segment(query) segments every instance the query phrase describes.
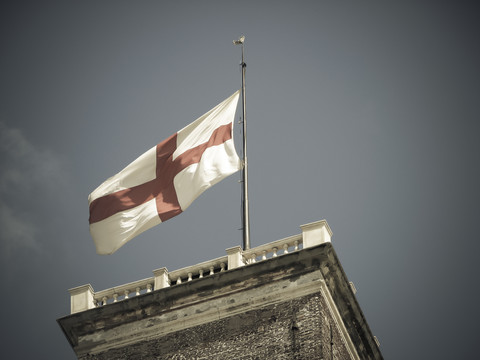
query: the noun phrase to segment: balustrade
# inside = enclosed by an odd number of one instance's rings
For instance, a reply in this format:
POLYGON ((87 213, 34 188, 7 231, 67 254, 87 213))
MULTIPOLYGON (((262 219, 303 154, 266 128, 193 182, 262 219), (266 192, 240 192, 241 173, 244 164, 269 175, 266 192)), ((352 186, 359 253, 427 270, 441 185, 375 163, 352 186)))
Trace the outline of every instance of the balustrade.
POLYGON ((300 235, 296 235, 279 240, 263 245, 247 250, 243 250, 243 259, 246 264, 250 264, 276 257, 280 255, 284 255, 290 252, 297 251, 301 249, 303 244, 301 233, 300 235))
POLYGON ((153 289, 154 277, 145 279, 126 284, 116 287, 100 291, 93 294, 94 304, 96 306, 103 306, 111 303, 115 303, 119 301, 127 299, 131 297, 138 296, 142 294, 151 292, 153 289))
POLYGON ((180 284, 184 282, 189 282, 196 279, 203 278, 206 276, 213 275, 218 272, 226 271, 227 266, 226 264, 228 260, 226 255, 223 257, 219 258, 191 266, 168 273, 168 277, 170 280, 170 284, 175 285, 180 284))
POLYGON ((164 288, 178 285, 217 274, 222 272, 291 253, 309 247, 316 246, 325 242, 330 242, 332 233, 326 221, 323 220, 301 226, 302 234, 292 236, 247 250, 242 250, 240 246, 227 249, 227 256, 225 256, 181 269, 169 273, 166 268, 154 270, 154 277, 141 280, 97 292, 88 284, 69 290, 71 295, 71 313, 74 313, 124 300, 164 288))

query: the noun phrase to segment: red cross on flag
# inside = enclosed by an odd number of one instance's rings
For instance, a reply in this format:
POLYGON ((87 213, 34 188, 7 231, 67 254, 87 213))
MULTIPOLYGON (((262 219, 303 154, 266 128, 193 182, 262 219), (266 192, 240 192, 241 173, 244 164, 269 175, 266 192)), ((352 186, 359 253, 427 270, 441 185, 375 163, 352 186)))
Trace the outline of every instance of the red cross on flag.
POLYGON ((242 163, 235 151, 233 140, 233 123, 240 90, 199 118, 146 152, 117 174, 108 179, 89 195, 90 223, 90 232, 94 240, 98 254, 112 254, 127 242, 144 231, 181 213, 204 191, 228 176, 241 169, 242 163))

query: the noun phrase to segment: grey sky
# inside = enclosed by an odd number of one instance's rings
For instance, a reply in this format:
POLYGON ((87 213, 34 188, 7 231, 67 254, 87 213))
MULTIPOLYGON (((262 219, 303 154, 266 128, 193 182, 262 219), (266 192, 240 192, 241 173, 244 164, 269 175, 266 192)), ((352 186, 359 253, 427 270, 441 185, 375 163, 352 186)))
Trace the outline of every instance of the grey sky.
MULTIPOLYGON (((107 1, 4 1, 0 6, 0 278, 3 289, 0 312, 3 323, 0 340, 4 358, 71 359, 75 357, 55 320, 70 313, 67 289, 90 282, 96 291, 151 276, 151 271, 164 266, 173 270, 224 255, 226 248, 241 244, 239 173, 214 186, 193 203, 186 212, 140 235, 111 256, 98 256, 88 230, 88 193, 139 155, 200 116, 241 87, 240 49, 231 43, 242 34, 246 35, 247 101, 252 247, 301 232, 299 225, 326 218, 333 231, 333 244, 347 275, 357 286, 357 297, 373 333, 379 338, 386 359, 470 359, 476 350, 478 317, 476 309, 479 242, 478 227, 480 193, 479 142, 480 56, 478 6, 468 1, 107 1)), ((236 147, 240 149, 240 126, 235 127, 236 147)))

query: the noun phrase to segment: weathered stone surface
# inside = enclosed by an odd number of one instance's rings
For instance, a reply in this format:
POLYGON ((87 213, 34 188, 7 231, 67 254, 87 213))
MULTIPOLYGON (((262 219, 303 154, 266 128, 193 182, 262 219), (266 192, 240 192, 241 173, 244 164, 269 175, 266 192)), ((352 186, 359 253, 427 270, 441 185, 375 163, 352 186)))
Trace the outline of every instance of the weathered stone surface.
MULTIPOLYGON (((326 309, 326 305, 320 293, 316 293, 297 299, 266 307, 176 332, 154 340, 140 342, 124 348, 114 349, 95 355, 88 355, 81 358, 98 360, 115 359, 213 359, 313 359, 330 358, 330 324, 335 322, 326 309)), ((342 341, 338 330, 334 328, 333 336, 335 357, 343 359, 350 359, 346 346, 342 341)))
POLYGON ((82 359, 305 359, 331 359, 331 351, 336 359, 382 359, 381 355, 330 243, 325 243, 314 247, 220 273, 213 276, 159 290, 120 302, 74 314, 58 320, 78 357, 82 359))

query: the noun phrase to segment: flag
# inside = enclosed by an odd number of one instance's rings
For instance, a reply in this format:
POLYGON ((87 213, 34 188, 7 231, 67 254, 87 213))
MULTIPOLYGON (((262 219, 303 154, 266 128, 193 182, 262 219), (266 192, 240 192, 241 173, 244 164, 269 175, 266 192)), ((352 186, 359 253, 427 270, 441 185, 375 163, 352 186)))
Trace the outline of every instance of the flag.
POLYGON ((203 192, 226 177, 241 169, 242 163, 235 151, 233 140, 233 123, 240 90, 196 120, 143 154, 118 173, 104 182, 89 195, 90 225, 90 232, 95 243, 98 254, 112 254, 127 242, 144 231, 181 213, 203 192))

